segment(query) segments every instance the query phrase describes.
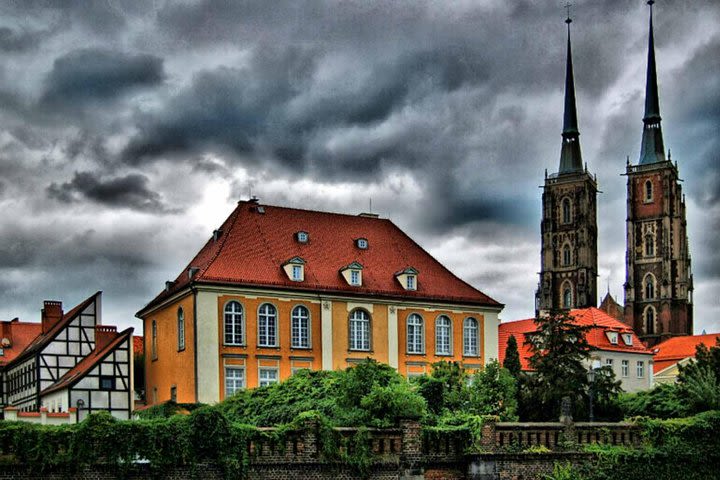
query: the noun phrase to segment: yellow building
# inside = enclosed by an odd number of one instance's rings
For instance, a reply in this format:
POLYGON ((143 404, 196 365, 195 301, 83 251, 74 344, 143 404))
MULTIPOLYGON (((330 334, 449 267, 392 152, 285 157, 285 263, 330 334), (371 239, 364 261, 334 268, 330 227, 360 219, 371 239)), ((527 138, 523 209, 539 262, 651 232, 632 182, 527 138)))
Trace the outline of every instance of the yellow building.
POLYGON ((498 314, 504 306, 456 277, 390 221, 370 214, 355 216, 262 205, 256 200, 242 201, 177 278, 136 315, 144 321, 146 357, 146 388, 148 404, 167 401, 216 403, 240 388, 250 388, 287 379, 296 369, 342 369, 369 357, 393 366, 407 377, 428 372, 433 361, 456 360, 472 371, 498 356, 498 314))

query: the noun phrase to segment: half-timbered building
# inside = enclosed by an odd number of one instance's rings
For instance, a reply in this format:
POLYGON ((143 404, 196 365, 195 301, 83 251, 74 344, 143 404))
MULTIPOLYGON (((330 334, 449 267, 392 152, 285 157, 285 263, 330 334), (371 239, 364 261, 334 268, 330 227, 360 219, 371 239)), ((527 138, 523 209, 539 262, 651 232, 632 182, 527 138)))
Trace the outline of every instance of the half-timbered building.
POLYGON ((102 410, 109 411, 117 418, 129 419, 133 408, 132 363, 132 327, 118 333, 116 327, 102 325, 101 304, 102 292, 98 292, 64 314, 61 301, 44 301, 40 325, 16 321, 2 322, 2 351, 0 367, 2 374, 2 388, 0 399, 3 408, 10 407, 25 412, 37 411, 43 407, 52 412, 64 412, 76 407, 79 421, 92 412, 102 410))

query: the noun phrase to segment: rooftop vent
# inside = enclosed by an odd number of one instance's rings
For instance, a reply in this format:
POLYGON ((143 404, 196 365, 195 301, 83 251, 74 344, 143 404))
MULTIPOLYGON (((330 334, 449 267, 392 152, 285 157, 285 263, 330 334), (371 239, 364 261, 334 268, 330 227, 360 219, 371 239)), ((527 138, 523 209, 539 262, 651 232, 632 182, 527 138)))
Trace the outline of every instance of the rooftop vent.
POLYGON ((217 229, 213 231, 213 241, 217 242, 218 240, 221 236, 223 232, 222 233, 222 229, 217 229))
POLYGON ((166 281, 165 284, 165 291, 168 292, 171 290, 174 285, 175 282, 173 281, 166 281))
POLYGON ((363 212, 358 215, 359 217, 372 218, 379 218, 379 214, 363 212))

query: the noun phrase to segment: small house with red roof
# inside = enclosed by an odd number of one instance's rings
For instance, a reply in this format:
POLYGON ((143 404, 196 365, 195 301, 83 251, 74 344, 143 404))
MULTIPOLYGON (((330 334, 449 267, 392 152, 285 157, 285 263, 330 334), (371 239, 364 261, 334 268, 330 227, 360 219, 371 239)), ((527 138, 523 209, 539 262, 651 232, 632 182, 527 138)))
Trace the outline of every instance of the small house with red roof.
MULTIPOLYGON (((611 366, 617 379, 621 381, 623 390, 630 392, 649 389, 653 383, 653 352, 646 347, 630 327, 596 307, 570 310, 570 314, 576 323, 591 327, 585 336, 592 349, 589 365, 611 366)), ((507 343, 511 335, 516 338, 522 368, 525 372, 532 370, 529 360, 532 355, 532 350, 529 336, 538 330, 534 318, 500 323, 498 328, 499 348, 499 359, 502 364, 504 360, 507 343)))
POLYGON ((98 292, 69 311, 64 313, 61 301, 44 301, 40 323, 21 322, 17 319, 7 322, 0 322, 0 373, 2 377, 0 396, 4 417, 13 419, 61 423, 71 417, 75 420, 81 420, 92 412, 104 410, 121 419, 130 419, 133 406, 132 365, 132 327, 120 332, 113 326, 102 325, 101 304, 102 293, 98 292))
POLYGON ((708 334, 689 336, 681 336, 673 337, 660 343, 653 349, 654 355, 654 377, 656 382, 661 383, 675 383, 679 371, 679 365, 686 365, 689 361, 695 357, 697 346, 704 345, 708 348, 714 347, 720 345, 720 333, 708 334))
POLYGON ((389 220, 370 214, 351 215, 265 205, 255 199, 241 202, 175 279, 167 282, 165 288, 136 315, 144 321, 146 360, 146 397, 149 405, 166 401, 214 403, 241 389, 267 385, 287 378, 299 369, 343 369, 369 357, 388 364, 407 377, 428 372, 432 363, 441 360, 458 361, 471 370, 480 369, 490 358, 497 358, 497 319, 503 305, 453 274, 389 220))

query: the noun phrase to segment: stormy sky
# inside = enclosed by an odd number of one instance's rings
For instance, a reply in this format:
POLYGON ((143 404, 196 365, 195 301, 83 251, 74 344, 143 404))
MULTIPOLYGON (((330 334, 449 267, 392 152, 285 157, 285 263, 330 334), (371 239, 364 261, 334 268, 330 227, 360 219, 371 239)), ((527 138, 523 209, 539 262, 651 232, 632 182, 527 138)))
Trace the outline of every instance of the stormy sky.
MULTIPOLYGON (((15 0, 0 3, 0 319, 38 320, 43 299, 61 299, 68 308, 98 290, 104 290, 104 323, 140 327, 134 316, 190 259, 240 200, 256 194, 264 203, 357 214, 370 208, 395 222, 459 276, 506 305, 503 320, 531 317, 539 267, 540 194, 545 170, 556 172, 559 162, 566 33, 564 2, 527 0, 307 1, 85 1, 15 0)), ((663 135, 684 180, 695 285, 695 332, 720 330, 720 4, 715 0, 659 0, 654 11, 663 135)), ((626 157, 637 163, 641 138, 646 60, 648 8, 642 0, 576 1, 573 7, 573 48, 583 157, 599 181, 599 297, 608 289, 621 301, 624 278, 626 157)))

